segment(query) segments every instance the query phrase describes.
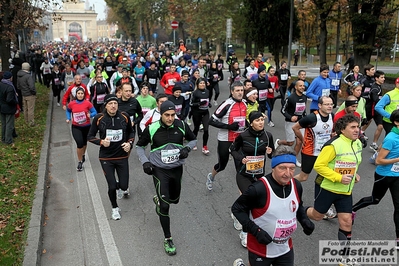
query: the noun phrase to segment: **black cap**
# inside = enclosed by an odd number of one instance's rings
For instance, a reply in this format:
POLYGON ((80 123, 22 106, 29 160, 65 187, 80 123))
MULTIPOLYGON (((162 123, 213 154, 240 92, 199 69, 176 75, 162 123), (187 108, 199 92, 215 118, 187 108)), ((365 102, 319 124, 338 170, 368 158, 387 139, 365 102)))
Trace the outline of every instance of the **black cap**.
POLYGON ((258 69, 257 73, 260 74, 261 72, 266 70, 266 67, 263 65, 261 65, 258 69))
POLYGON ((165 112, 169 110, 175 110, 175 104, 172 102, 168 100, 164 102, 161 105, 160 109, 160 113, 161 115, 165 112))
POLYGON ((104 98, 104 105, 106 105, 111 101, 117 101, 118 103, 118 99, 116 95, 114 94, 107 94, 104 98))

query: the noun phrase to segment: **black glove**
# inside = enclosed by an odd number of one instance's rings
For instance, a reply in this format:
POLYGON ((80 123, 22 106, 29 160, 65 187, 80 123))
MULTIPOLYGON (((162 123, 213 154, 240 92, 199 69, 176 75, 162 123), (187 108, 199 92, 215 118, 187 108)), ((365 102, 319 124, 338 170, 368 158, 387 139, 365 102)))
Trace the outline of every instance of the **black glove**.
POLYGON ((303 228, 303 232, 307 235, 311 235, 315 228, 315 226, 313 222, 308 218, 304 220, 301 224, 303 228))
POLYGON ((145 162, 143 165, 143 169, 146 174, 151 175, 152 175, 153 172, 152 165, 150 162, 145 162))
POLYGON ((237 122, 233 122, 233 123, 228 125, 227 128, 228 130, 237 131, 239 128, 239 123, 237 122))
POLYGON ((180 154, 179 159, 183 159, 187 158, 190 151, 190 148, 187 146, 185 147, 180 150, 180 154))
POLYGON ((256 232, 255 236, 258 242, 261 244, 267 245, 272 242, 272 238, 270 236, 267 232, 260 228, 258 228, 256 232))
POLYGON ((368 122, 367 118, 363 118, 361 122, 361 126, 366 125, 368 122))
POLYGON ((367 146, 367 141, 364 137, 360 137, 359 140, 361 141, 363 148, 366 148, 367 146))

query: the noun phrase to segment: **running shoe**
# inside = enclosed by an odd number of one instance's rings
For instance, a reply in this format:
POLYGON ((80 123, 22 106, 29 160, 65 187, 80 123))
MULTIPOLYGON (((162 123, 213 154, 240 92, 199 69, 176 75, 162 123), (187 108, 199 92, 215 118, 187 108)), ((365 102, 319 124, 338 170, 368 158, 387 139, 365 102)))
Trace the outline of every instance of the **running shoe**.
POLYGON ((361 134, 363 134, 364 139, 366 140, 370 139, 366 136, 365 132, 362 131, 361 134))
POLYGON ((244 261, 243 263, 243 259, 239 258, 237 259, 233 262, 233 266, 245 266, 244 261))
POLYGON ((83 162, 81 161, 78 162, 77 171, 82 171, 83 169, 83 162))
POLYGON ((301 161, 300 163, 297 159, 296 162, 296 166, 300 168, 301 166, 301 161))
POLYGON ((194 146, 192 150, 195 151, 197 150, 197 146, 194 146))
POLYGON ((234 228, 239 231, 242 230, 242 225, 240 223, 232 213, 231 214, 231 218, 233 219, 234 223, 234 228))
POLYGON ((279 145, 279 143, 280 139, 276 139, 275 144, 274 142, 274 147, 276 150, 279 145))
POLYGON ((375 165, 376 157, 378 156, 378 152, 376 150, 373 155, 370 157, 369 162, 370 163, 375 165))
POLYGON ((326 213, 323 218, 325 220, 335 218, 337 214, 336 213, 332 207, 330 207, 328 211, 326 213))
POLYGON ((57 106, 60 107, 61 106, 60 103, 57 103, 57 106))
POLYGON ((218 104, 216 100, 214 100, 213 103, 214 106, 217 106, 218 104))
POLYGON ((112 208, 112 216, 111 216, 113 220, 120 220, 121 218, 120 212, 120 208, 118 207, 114 208, 112 208))
POLYGON ((176 249, 174 244, 173 241, 172 237, 168 238, 167 237, 164 241, 164 248, 166 253, 171 256, 176 254, 176 249))
POLYGON ((130 197, 130 191, 128 187, 127 190, 123 191, 123 195, 126 199, 129 195, 130 197))
POLYGON ((160 206, 159 199, 157 195, 154 195, 153 198, 153 202, 155 203, 156 207, 155 209, 157 214, 161 213, 160 212, 160 206))
POLYGON ((122 189, 118 189, 117 192, 117 199, 121 200, 123 198, 123 194, 124 194, 122 189))
POLYGON ((247 233, 242 231, 241 231, 239 235, 239 236, 241 240, 241 245, 246 248, 247 246, 247 233))
POLYGON ((268 124, 269 127, 274 127, 275 126, 273 122, 271 120, 268 124))
POLYGON ((205 155, 209 155, 210 153, 207 147, 208 146, 204 146, 202 149, 202 153, 205 155))
POLYGON ((214 180, 214 176, 213 178, 212 173, 209 173, 207 176, 206 186, 209 191, 211 191, 213 188, 213 184, 212 184, 214 180))
POLYGON ((203 124, 200 124, 200 126, 199 130, 202 131, 203 129, 203 124))
POLYGON ((374 151, 377 151, 378 149, 378 144, 377 143, 373 143, 370 145, 370 149, 374 151))
POLYGON ((85 155, 82 155, 82 163, 86 162, 85 161, 85 155))

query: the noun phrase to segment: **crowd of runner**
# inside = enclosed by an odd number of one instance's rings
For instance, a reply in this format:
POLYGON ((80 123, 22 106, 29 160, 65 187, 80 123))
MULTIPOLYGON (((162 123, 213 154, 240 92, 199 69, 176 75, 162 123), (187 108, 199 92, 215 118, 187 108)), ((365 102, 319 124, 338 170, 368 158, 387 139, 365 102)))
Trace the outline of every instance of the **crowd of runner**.
MULTIPOLYGON (((85 153, 88 141, 100 146, 99 160, 108 184, 108 194, 112 206, 111 219, 121 220, 117 199, 129 196, 129 172, 128 159, 136 141, 136 150, 145 173, 153 177, 156 193, 153 198, 164 234, 164 250, 169 255, 177 254, 170 229, 169 207, 179 202, 184 160, 200 144, 202 153, 207 157, 213 152, 217 153, 218 162, 203 179, 207 189, 212 191, 216 175, 226 168, 231 153, 236 170, 236 181, 241 195, 233 205, 231 215, 243 246, 248 248, 250 265, 295 265, 291 236, 297 227, 297 220, 302 226, 305 234, 310 235, 316 227, 311 220, 331 219, 337 216, 339 221, 338 240, 351 240, 351 231, 357 211, 371 204, 378 204, 387 190, 391 191, 395 210, 394 217, 397 239, 399 239, 399 192, 398 188, 399 164, 399 145, 395 134, 399 134, 399 114, 396 110, 399 102, 399 77, 396 81, 395 89, 382 96, 383 72, 375 70, 374 65, 366 64, 364 74, 359 73, 359 66, 350 61, 350 74, 343 76, 340 62, 336 62, 331 70, 327 64, 320 65, 320 75, 311 82, 306 80, 306 71, 300 70, 297 74, 297 80, 292 80, 292 74, 283 60, 277 67, 271 66, 271 60, 260 53, 255 57, 247 55, 242 69, 234 51, 230 50, 225 62, 222 55, 207 54, 201 55, 193 53, 181 41, 175 50, 162 44, 157 47, 152 45, 85 43, 50 43, 43 46, 33 46, 24 58, 16 51, 11 60, 15 81, 7 73, 0 84, 0 100, 2 111, 5 104, 2 87, 14 85, 14 95, 22 102, 17 73, 21 69, 30 71, 32 77, 52 90, 56 103, 66 111, 66 122, 72 124, 72 134, 77 146, 77 171, 84 171, 85 153), (352 188, 360 179, 358 172, 362 150, 368 146, 365 131, 373 120, 378 125, 369 148, 374 152, 370 162, 377 164, 372 196, 362 199, 352 207, 352 188), (301 182, 305 182, 313 169, 317 172, 314 206, 303 207, 301 182), (264 126, 275 127, 271 116, 277 112, 282 113, 285 120, 283 131, 286 138, 275 138, 264 126), (219 104, 220 82, 228 82, 231 96, 219 104), (210 137, 217 138, 217 149, 211 152, 207 142, 210 137), (344 86, 349 95, 339 107, 338 96, 344 94, 344 86), (218 128, 217 136, 209 136, 209 125, 218 128), (277 98, 281 99, 281 110, 274 110, 274 104, 277 98), (377 144, 383 128, 386 136, 381 145, 377 144), (265 173, 268 157, 273 172, 265 173), (300 173, 294 176, 296 167, 300 168, 300 173), (311 112, 306 113, 309 99, 311 112), (147 144, 151 145, 149 155, 146 151, 147 144), (196 141, 202 130, 202 141, 196 141)), ((11 134, 2 130, 2 141, 11 134)), ((243 259, 237 259, 234 265, 244 265, 243 259)), ((7 123, 2 112, 2 126, 7 123)))

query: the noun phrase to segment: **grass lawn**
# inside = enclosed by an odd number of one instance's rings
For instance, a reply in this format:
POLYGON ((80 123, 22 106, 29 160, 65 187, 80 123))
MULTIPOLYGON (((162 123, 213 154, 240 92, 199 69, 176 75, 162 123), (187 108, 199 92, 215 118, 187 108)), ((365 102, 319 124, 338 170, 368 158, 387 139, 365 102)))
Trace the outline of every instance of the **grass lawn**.
POLYGON ((27 228, 29 224, 34 194, 37 182, 37 174, 41 148, 45 129, 46 129, 46 117, 49 101, 49 90, 44 86, 36 84, 37 93, 37 97, 35 105, 35 127, 30 127, 25 124, 23 114, 16 120, 15 125, 18 136, 15 140, 15 146, 0 144, 0 246, 0 265, 22 265, 27 234, 27 228))

